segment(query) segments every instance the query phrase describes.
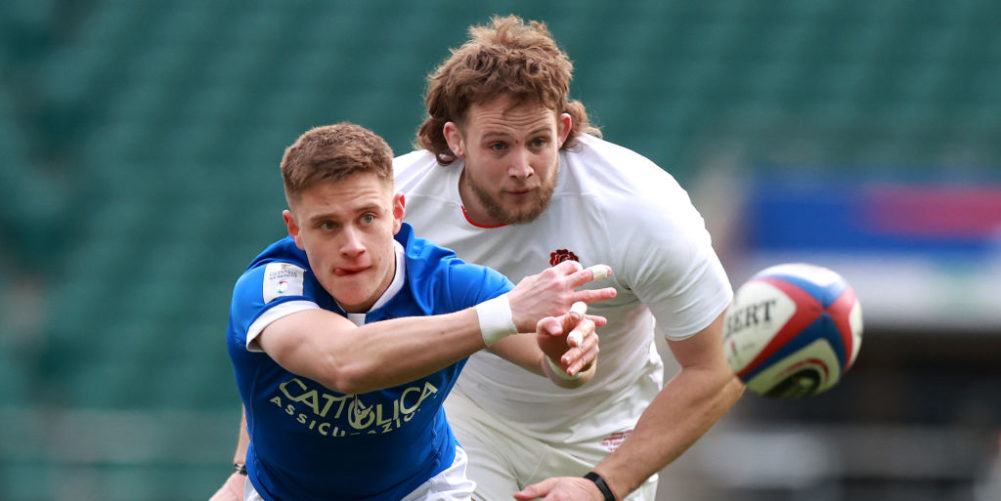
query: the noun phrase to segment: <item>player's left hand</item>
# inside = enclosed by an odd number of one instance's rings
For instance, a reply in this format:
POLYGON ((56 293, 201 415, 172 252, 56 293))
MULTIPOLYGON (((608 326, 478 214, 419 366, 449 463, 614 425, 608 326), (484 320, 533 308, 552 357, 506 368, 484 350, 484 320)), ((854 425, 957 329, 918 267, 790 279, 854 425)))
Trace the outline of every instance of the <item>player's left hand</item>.
POLYGON ((540 499, 544 501, 603 501, 603 496, 592 481, 580 477, 555 477, 529 486, 514 495, 514 499, 521 501, 540 499))
POLYGON ((536 331, 538 345, 545 355, 569 375, 574 376, 586 369, 596 360, 599 351, 597 334, 595 330, 596 326, 606 325, 607 321, 603 316, 586 315, 587 304, 577 302, 568 313, 557 317, 546 317, 538 322, 536 331))

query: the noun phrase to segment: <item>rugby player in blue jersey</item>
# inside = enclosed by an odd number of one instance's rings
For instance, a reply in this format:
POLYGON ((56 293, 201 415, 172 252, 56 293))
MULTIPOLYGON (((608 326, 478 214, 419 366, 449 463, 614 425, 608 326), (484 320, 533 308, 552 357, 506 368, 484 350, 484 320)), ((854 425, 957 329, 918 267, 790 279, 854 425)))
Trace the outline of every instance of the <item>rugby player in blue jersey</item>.
POLYGON ((606 321, 570 305, 614 298, 614 289, 576 289, 610 271, 605 265, 587 269, 568 261, 513 284, 496 271, 459 260, 454 253, 414 236, 409 224, 403 223, 405 200, 393 188, 392 151, 381 138, 361 126, 343 123, 309 130, 287 149, 280 165, 289 209, 282 212, 289 236, 272 244, 254 259, 235 285, 226 338, 246 419, 236 457, 238 470, 214 498, 242 496, 245 500, 433 500, 469 499, 475 485, 465 477, 466 459, 445 418, 442 405, 468 355, 485 348, 564 387, 582 384, 593 374, 598 343, 593 329, 606 321))

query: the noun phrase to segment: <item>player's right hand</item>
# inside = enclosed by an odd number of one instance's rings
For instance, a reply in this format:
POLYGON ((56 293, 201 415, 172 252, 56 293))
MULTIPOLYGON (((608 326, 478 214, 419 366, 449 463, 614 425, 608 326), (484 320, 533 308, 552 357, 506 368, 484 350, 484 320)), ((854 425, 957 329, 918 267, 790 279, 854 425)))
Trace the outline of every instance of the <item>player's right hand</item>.
POLYGON ((611 268, 606 265, 596 265, 585 269, 575 261, 565 261, 534 275, 523 278, 509 294, 509 299, 514 323, 519 332, 534 332, 539 321, 545 317, 565 315, 569 310, 572 304, 576 302, 592 303, 616 297, 616 289, 612 287, 593 289, 576 290, 577 288, 595 280, 600 280, 611 274, 611 268))
POLYGON ((524 489, 514 494, 514 499, 521 501, 528 501, 538 499, 545 501, 599 501, 604 498, 592 482, 582 477, 557 477, 547 479, 541 482, 528 486, 524 489))

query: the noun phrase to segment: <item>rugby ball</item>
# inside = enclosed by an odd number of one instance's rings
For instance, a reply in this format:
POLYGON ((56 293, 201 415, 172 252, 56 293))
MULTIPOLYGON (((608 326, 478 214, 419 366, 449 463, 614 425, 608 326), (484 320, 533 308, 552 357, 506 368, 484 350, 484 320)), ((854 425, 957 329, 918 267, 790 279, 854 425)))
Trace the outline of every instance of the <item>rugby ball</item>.
POLYGON ((739 287, 725 319, 724 336, 724 353, 731 368, 752 392, 769 397, 784 398, 806 397, 826 391, 837 383, 856 360, 861 345, 863 325, 861 307, 852 288, 839 274, 828 268, 804 263, 788 263, 770 267, 760 271, 739 287))

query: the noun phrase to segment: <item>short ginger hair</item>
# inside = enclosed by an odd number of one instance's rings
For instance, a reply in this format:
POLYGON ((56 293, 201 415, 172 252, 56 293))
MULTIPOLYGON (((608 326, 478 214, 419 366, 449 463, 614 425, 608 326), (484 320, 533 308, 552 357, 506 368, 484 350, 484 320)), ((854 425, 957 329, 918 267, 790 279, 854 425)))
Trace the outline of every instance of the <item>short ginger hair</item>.
POLYGON ((286 148, 280 166, 286 198, 290 205, 306 190, 321 182, 337 182, 359 173, 373 172, 391 187, 393 183, 392 150, 383 138, 362 126, 347 122, 317 127, 304 132, 291 146, 286 148))

